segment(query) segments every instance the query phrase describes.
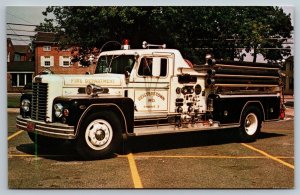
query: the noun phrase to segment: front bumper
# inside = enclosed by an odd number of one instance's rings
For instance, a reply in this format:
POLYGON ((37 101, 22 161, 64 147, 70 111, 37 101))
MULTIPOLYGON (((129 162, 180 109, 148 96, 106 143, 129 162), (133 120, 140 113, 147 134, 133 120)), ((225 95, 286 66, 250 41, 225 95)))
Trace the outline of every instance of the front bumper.
POLYGON ((65 124, 59 123, 48 123, 40 121, 33 120, 29 118, 24 118, 20 115, 18 115, 16 119, 16 127, 21 130, 23 130, 34 133, 35 132, 38 134, 50 137, 65 139, 75 139, 75 127, 73 126, 69 126, 65 124), (29 130, 28 125, 29 123, 31 127, 29 130))

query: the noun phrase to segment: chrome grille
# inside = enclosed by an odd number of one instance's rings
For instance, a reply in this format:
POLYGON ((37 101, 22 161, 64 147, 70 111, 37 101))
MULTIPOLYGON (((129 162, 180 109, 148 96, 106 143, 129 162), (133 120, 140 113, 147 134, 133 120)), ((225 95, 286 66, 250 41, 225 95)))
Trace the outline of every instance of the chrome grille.
POLYGON ((47 100, 48 94, 47 96, 48 90, 48 84, 46 83, 33 83, 32 88, 33 88, 32 101, 32 115, 31 113, 32 119, 39 120, 45 120, 47 109, 47 100))

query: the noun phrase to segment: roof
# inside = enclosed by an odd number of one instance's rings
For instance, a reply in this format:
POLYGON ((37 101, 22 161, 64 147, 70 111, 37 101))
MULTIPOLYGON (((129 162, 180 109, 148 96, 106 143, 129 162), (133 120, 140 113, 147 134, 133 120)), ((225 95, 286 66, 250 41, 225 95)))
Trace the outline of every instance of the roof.
MULTIPOLYGON (((99 57, 107 55, 112 55, 116 56, 120 55, 132 55, 139 56, 140 58, 144 56, 150 56, 154 55, 160 57, 168 57, 173 58, 174 62, 174 74, 180 74, 182 73, 180 69, 187 68, 187 69, 191 69, 191 68, 184 59, 179 51, 175 49, 131 49, 127 50, 113 50, 109 51, 101 52, 99 57)), ((200 74, 192 69, 193 72, 190 74, 196 75, 200 74)))
POLYGON ((172 55, 174 54, 182 56, 178 50, 174 49, 129 49, 127 50, 114 50, 104 51, 100 53, 101 57, 103 55, 137 55, 150 55, 155 54, 168 55, 172 55))
POLYGON ((12 62, 8 62, 7 65, 7 72, 34 72, 35 70, 35 63, 32 61, 16 61, 12 62))
POLYGON ((35 43, 56 43, 57 41, 56 42, 56 37, 55 33, 51 32, 38 32, 35 36, 34 44, 35 43))
POLYGON ((14 49, 16 53, 24 53, 22 54, 30 53, 30 47, 27 45, 14 45, 14 49), (29 49, 29 53, 28 51, 29 49))

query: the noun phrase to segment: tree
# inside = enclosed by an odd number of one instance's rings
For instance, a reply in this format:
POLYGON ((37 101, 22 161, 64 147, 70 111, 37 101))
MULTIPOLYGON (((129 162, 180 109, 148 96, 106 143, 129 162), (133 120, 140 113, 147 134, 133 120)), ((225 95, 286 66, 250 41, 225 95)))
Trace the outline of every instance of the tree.
MULTIPOLYGON (((268 6, 260 7, 186 7, 172 7, 151 6, 147 7, 49 7, 42 13, 46 16, 51 13, 56 18, 48 19, 46 18, 44 23, 41 23, 37 30, 55 32, 60 38, 60 45, 73 45, 80 46, 79 53, 86 54, 96 48, 100 49, 105 42, 114 40, 120 42, 124 39, 129 39, 132 48, 140 48, 142 41, 146 40, 151 43, 165 43, 171 48, 177 48, 187 57, 191 58, 194 62, 199 63, 199 59, 204 59, 205 53, 212 53, 216 58, 229 59, 234 59, 239 53, 239 49, 244 48, 249 52, 253 50, 254 62, 258 53, 263 54, 266 59, 273 60, 281 59, 283 56, 290 55, 290 49, 281 50, 283 42, 291 37, 292 28, 290 15, 286 15, 281 8, 268 6), (262 49, 267 47, 278 48, 271 50, 262 49)), ((110 44, 104 49, 112 49, 120 46, 119 45, 110 44)))
POLYGON ((280 59, 284 56, 290 55, 290 49, 279 50, 282 46, 284 41, 291 38, 291 31, 293 30, 293 26, 291 24, 291 20, 290 15, 286 15, 281 8, 275 7, 242 7, 240 10, 242 16, 239 21, 243 24, 240 29, 239 36, 243 41, 241 43, 243 47, 247 48, 247 52, 253 51, 253 62, 257 61, 256 60, 257 54, 261 54, 267 59, 272 60, 276 60, 280 59), (263 49, 265 48, 273 48, 271 49, 263 49))

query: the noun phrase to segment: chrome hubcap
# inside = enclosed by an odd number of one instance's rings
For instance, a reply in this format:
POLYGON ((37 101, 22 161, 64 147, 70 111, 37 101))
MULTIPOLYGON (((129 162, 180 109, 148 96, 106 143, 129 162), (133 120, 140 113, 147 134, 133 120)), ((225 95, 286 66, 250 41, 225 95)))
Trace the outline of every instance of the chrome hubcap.
POLYGON ((100 119, 96 119, 90 123, 86 129, 85 138, 86 142, 88 145, 90 147, 95 150, 101 150, 105 148, 111 143, 113 135, 112 127, 111 126, 106 120, 100 119))
POLYGON ((256 130, 257 132, 258 124, 258 120, 257 116, 253 113, 249 113, 246 117, 245 122, 245 130, 248 135, 252 135, 255 134, 256 130))

